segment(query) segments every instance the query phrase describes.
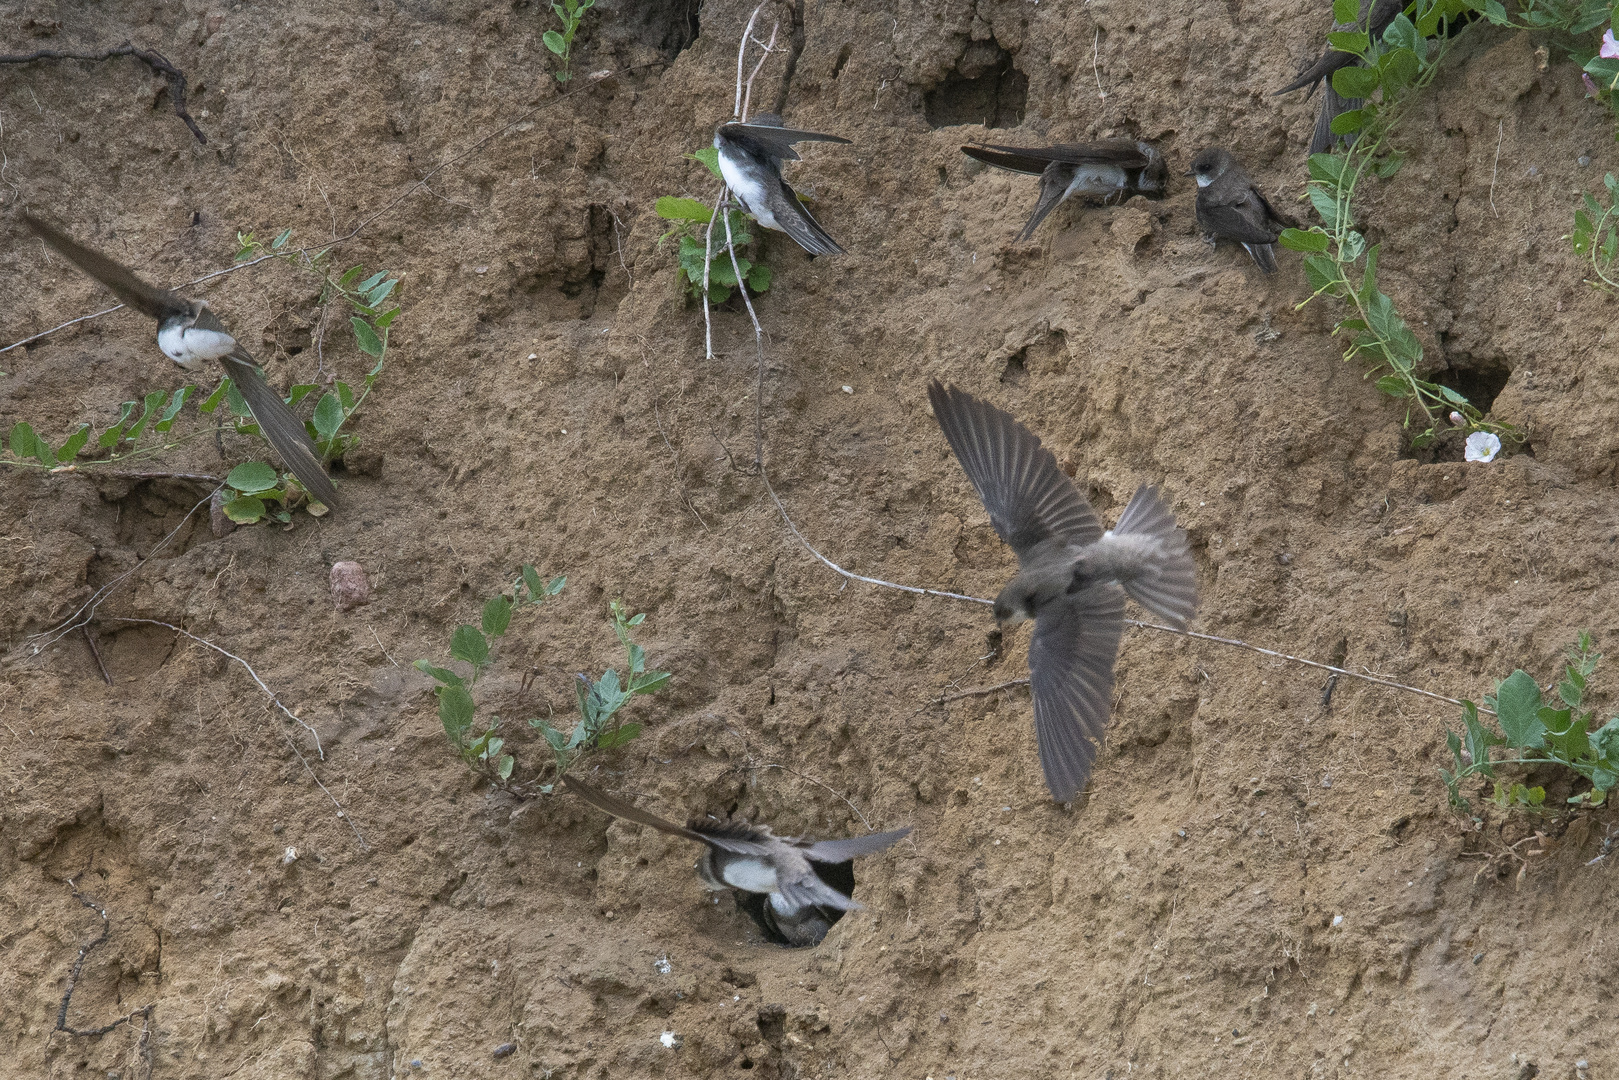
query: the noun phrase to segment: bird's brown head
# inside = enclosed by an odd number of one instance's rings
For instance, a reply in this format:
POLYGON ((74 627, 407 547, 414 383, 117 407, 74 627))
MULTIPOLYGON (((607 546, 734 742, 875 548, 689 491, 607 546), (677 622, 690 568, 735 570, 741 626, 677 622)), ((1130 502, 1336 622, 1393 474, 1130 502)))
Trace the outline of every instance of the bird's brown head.
POLYGON ((1186 175, 1194 176, 1199 187, 1206 186, 1225 173, 1235 161, 1230 153, 1221 147, 1210 147, 1201 152, 1193 161, 1190 169, 1186 175))
POLYGON ((993 611, 998 623, 1004 628, 1035 617, 1035 590, 1027 583, 1017 577, 998 594, 993 606, 993 611))

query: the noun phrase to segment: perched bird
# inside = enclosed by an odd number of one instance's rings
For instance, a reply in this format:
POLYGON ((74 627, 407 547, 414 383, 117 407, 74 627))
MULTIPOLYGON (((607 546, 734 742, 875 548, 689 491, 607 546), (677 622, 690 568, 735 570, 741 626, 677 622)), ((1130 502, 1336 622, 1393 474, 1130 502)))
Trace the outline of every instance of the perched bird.
POLYGON ((1097 515, 1037 436, 1007 413, 936 379, 928 389, 935 417, 983 503, 998 534, 1017 554, 1020 569, 995 600, 993 613, 1002 627, 1029 619, 1036 621, 1029 653, 1037 744, 1048 788, 1057 802, 1070 802, 1088 778, 1109 717, 1114 667, 1123 627, 1124 600, 1127 594, 1168 621, 1184 626, 1198 606, 1195 568, 1186 537, 1153 487, 1140 487, 1111 531, 1104 532, 1097 515))
POLYGON ((1198 224, 1212 240, 1227 239, 1241 243, 1262 271, 1269 274, 1276 270, 1275 243, 1283 229, 1300 226, 1297 220, 1274 209, 1229 152, 1218 146, 1203 150, 1195 159, 1187 175, 1195 176, 1197 185, 1196 216, 1198 224))
MULTIPOLYGON (((1323 98, 1309 149, 1310 154, 1328 152, 1338 139, 1348 137, 1334 135, 1331 130, 1332 121, 1340 114, 1361 107, 1362 99, 1346 99, 1339 95, 1332 85, 1332 76, 1338 69, 1361 62, 1354 54, 1328 49, 1320 58, 1304 70, 1295 81, 1273 94, 1278 95, 1308 86, 1311 94, 1319 83, 1326 82, 1323 98)), ((1384 31, 1407 5, 1407 0, 1361 0, 1362 21, 1350 23, 1334 23, 1330 32, 1345 32, 1365 28, 1374 42, 1380 40, 1384 31)))
POLYGON ((779 115, 760 114, 747 123, 729 123, 717 128, 713 144, 718 151, 718 163, 725 182, 747 210, 764 227, 786 233, 810 254, 839 254, 845 251, 825 232, 781 175, 781 161, 800 159, 792 144, 803 141, 851 142, 838 136, 785 128, 779 115))
POLYGON ((112 259, 81 244, 51 224, 26 211, 22 218, 35 233, 83 272, 100 282, 129 307, 158 321, 157 343, 162 352, 188 372, 203 371, 208 360, 218 360, 239 390, 264 435, 311 497, 334 509, 337 504, 337 493, 304 426, 277 392, 268 385, 253 359, 203 301, 186 299, 171 291, 155 288, 112 259))
POLYGON ((845 912, 862 907, 852 896, 855 883, 851 865, 855 857, 884 850, 911 832, 911 827, 839 840, 818 841, 774 836, 769 827, 740 822, 720 824, 699 819, 682 828, 567 774, 561 781, 568 790, 608 814, 703 844, 706 850, 696 863, 697 874, 709 890, 735 890, 738 904, 748 912, 766 938, 774 943, 797 947, 817 945, 845 912))
POLYGON ((1040 176, 1040 193, 1032 214, 1017 240, 1027 240, 1046 215, 1071 196, 1078 195, 1121 201, 1135 194, 1156 198, 1165 194, 1167 171, 1161 154, 1148 143, 1117 139, 1091 144, 1060 144, 1050 147, 962 146, 962 152, 993 167, 1040 176))

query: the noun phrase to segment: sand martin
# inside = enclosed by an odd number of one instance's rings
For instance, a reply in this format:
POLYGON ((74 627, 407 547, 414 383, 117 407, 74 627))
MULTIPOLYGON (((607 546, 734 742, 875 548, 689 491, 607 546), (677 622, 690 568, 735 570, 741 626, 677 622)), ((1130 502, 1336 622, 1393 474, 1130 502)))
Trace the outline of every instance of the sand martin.
POLYGON ((1104 531, 1096 513, 1038 438, 1006 412, 935 380, 928 389, 935 417, 981 499, 998 534, 1016 553, 1020 569, 993 603, 995 618, 1004 626, 1031 619, 1036 623, 1028 651, 1037 742, 1048 789, 1057 802, 1069 802, 1087 781, 1109 717, 1114 666, 1122 633, 1126 594, 1173 624, 1184 625, 1196 611, 1197 599, 1195 568, 1186 537, 1153 487, 1140 487, 1111 531, 1104 531))
POLYGON ((240 392, 263 433, 289 469, 311 496, 332 509, 337 506, 337 493, 302 422, 264 378, 253 359, 203 301, 186 299, 173 292, 155 288, 112 259, 82 245, 44 220, 25 212, 22 217, 31 229, 71 263, 114 293, 125 305, 158 321, 157 341, 161 351, 189 373, 203 371, 210 360, 219 361, 240 392))
POLYGON ((1000 169, 1040 176, 1040 193, 1032 215, 1016 239, 1025 241, 1052 210, 1073 195, 1121 201, 1135 194, 1158 198, 1166 192, 1167 172, 1161 153, 1148 143, 1119 139, 1090 144, 1060 144, 1050 147, 962 146, 963 153, 1000 169))
POLYGON ((1198 224, 1212 240, 1229 239, 1242 244, 1262 271, 1269 274, 1276 270, 1275 243, 1283 228, 1300 227, 1297 220, 1274 209, 1229 152, 1218 146, 1203 150, 1195 159, 1187 175, 1195 176, 1197 185, 1196 216, 1198 224))
MULTIPOLYGON (((1295 81, 1273 94, 1278 95, 1308 86, 1312 94, 1317 84, 1325 82, 1323 99, 1309 149, 1310 154, 1329 152, 1337 139, 1349 137, 1333 135, 1330 124, 1341 113, 1361 107, 1362 99, 1347 99, 1340 96, 1332 86, 1332 76, 1338 69, 1361 62, 1354 54, 1328 49, 1320 58, 1304 70, 1295 81)), ((1374 42, 1380 40, 1383 32, 1406 6, 1406 0, 1372 0, 1369 23, 1334 23, 1330 32, 1346 32, 1365 28, 1374 42)), ((1362 0, 1360 11, 1364 20, 1367 15, 1367 0, 1362 0)))
POLYGON ((699 877, 710 891, 735 890, 738 906, 746 910, 770 942, 796 947, 817 945, 845 912, 862 907, 854 898, 853 858, 884 850, 911 832, 911 827, 840 840, 820 841, 774 836, 769 827, 741 822, 720 823, 698 819, 683 828, 568 775, 561 781, 568 790, 605 813, 703 844, 706 850, 695 865, 699 877))
POLYGON ((803 141, 851 142, 841 137, 782 127, 781 117, 761 113, 748 123, 730 123, 717 128, 713 144, 718 151, 718 163, 725 182, 747 210, 763 227, 786 233, 812 255, 837 254, 844 251, 821 227, 781 175, 781 161, 800 159, 792 144, 803 141))

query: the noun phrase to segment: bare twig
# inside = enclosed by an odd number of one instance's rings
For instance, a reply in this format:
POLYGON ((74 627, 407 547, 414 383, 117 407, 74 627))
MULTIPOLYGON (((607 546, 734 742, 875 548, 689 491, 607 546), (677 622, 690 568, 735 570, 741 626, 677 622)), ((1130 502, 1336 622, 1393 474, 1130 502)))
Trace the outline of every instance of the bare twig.
POLYGON ((88 645, 92 655, 104 680, 107 685, 113 685, 114 681, 109 672, 102 658, 96 641, 87 624, 82 624, 80 629, 88 645))
POLYGON ((136 48, 127 40, 121 46, 98 53, 86 53, 40 50, 28 54, 0 55, 0 64, 19 64, 42 60, 74 60, 96 62, 122 56, 131 56, 142 61, 155 72, 165 77, 168 83, 174 111, 201 144, 206 145, 208 140, 187 110, 186 103, 187 81, 185 75, 165 58, 156 52, 136 48))
POLYGON ((189 480, 223 485, 224 479, 213 475, 163 471, 126 471, 91 469, 81 464, 79 468, 70 470, 64 469, 51 470, 52 472, 65 471, 74 471, 90 475, 138 480, 169 479, 189 480))
POLYGON ((875 831, 870 822, 854 803, 830 786, 815 778, 783 765, 772 763, 768 764, 736 767, 729 771, 750 771, 772 769, 779 769, 823 788, 844 802, 860 819, 869 831, 875 831))
POLYGON ((1093 40, 1093 69, 1099 93, 1099 99, 1105 99, 1107 95, 1100 78, 1099 67, 1099 50, 1100 26, 1097 26, 1093 40))
POLYGON ((77 1036, 98 1036, 103 1035, 132 1020, 136 1016, 149 1017, 156 1004, 151 1003, 99 1028, 81 1029, 68 1026, 66 1020, 71 998, 87 957, 92 950, 106 941, 110 935, 110 922, 104 908, 92 899, 80 893, 72 880, 67 879, 72 895, 82 904, 98 913, 102 921, 101 933, 97 938, 81 947, 68 977, 64 994, 60 1004, 54 1030, 77 1036))
POLYGON ((311 735, 316 746, 319 759, 324 760, 324 753, 316 730, 287 708, 247 662, 238 656, 209 641, 172 624, 152 619, 125 617, 115 617, 111 621, 149 624, 167 628, 191 640, 207 647, 240 664, 269 699, 284 715, 306 729, 311 735))
MULTIPOLYGON (((311 733, 321 760, 325 758, 318 736, 314 729, 286 707, 246 661, 211 642, 172 624, 150 619, 120 617, 113 621, 151 624, 166 628, 225 656, 241 665, 275 706, 287 716, 311 733)), ((283 728, 283 737, 310 777, 336 808, 338 816, 350 826, 363 850, 371 850, 349 813, 322 782, 283 728)))
POLYGON ((762 45, 763 52, 753 70, 746 81, 739 118, 739 122, 745 123, 750 109, 752 88, 754 81, 768 58, 773 52, 779 26, 779 21, 773 25, 769 41, 762 45))
POLYGON ((1498 120, 1498 144, 1495 152, 1489 196, 1489 200, 1493 216, 1499 217, 1494 200, 1494 194, 1498 172, 1499 160, 1504 133, 1504 117, 1498 120))
MULTIPOLYGON (((267 253, 175 286, 177 290, 192 287, 251 267, 268 260, 297 254, 304 256, 331 249, 357 238, 371 225, 391 212, 419 190, 435 175, 477 154, 491 141, 558 103, 589 92, 596 86, 616 76, 654 66, 667 66, 671 61, 657 60, 609 72, 580 85, 578 89, 567 91, 522 114, 475 141, 464 151, 448 159, 414 181, 399 195, 363 219, 347 234, 319 244, 299 249, 267 253)), ((120 304, 89 315, 78 317, 22 340, 0 348, 2 353, 48 336, 78 323, 123 309, 120 304)))
POLYGON ((1001 683, 993 686, 969 690, 942 696, 934 700, 931 704, 943 704, 959 700, 985 696, 1005 690, 1030 684, 1029 678, 1024 678, 1001 683))
POLYGON ((739 47, 736 82, 736 94, 733 115, 740 119, 742 115, 743 76, 742 74, 746 49, 751 36, 753 27, 758 16, 766 4, 762 3, 752 12, 744 30, 739 47))
MULTIPOLYGON (((1215 643, 1242 649, 1281 660, 1327 671, 1336 675, 1352 678, 1459 706, 1464 704, 1461 700, 1375 676, 1361 673, 1264 648, 1239 640, 1125 618, 1125 624, 1141 628, 1215 643)), ((781 501, 769 483, 768 476, 761 471, 767 490, 790 531, 811 555, 844 578, 910 593, 992 605, 994 601, 968 595, 904 585, 856 574, 841 567, 823 555, 810 544, 792 521, 781 501)), ((979 696, 1019 682, 1014 682, 978 691, 969 691, 957 696, 979 696)), ((1478 705, 1479 712, 1494 714, 1491 710, 1478 705)))
POLYGON ((170 543, 198 510, 213 498, 211 494, 197 503, 173 529, 149 551, 145 559, 139 560, 136 565, 96 590, 88 600, 75 612, 53 628, 31 637, 31 644, 27 648, 32 655, 37 655, 63 637, 91 621, 100 605, 115 588, 142 568, 170 543))
MULTIPOLYGON (((755 469, 763 474, 763 452, 764 438, 762 424, 762 396, 765 367, 765 355, 763 347, 763 332, 738 264, 730 222, 728 207, 724 217, 727 245, 738 290, 742 296, 755 333, 757 368, 755 395, 755 418, 756 436, 755 469)), ((722 206, 726 205, 727 200, 722 199, 722 206)))

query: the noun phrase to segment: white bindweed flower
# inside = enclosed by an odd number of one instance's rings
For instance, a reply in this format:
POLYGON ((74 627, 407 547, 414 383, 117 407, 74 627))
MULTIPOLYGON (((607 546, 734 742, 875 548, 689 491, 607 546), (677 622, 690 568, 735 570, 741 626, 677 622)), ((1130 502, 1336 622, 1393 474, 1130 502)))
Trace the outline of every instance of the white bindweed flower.
POLYGON ((1452 411, 1449 415, 1449 419, 1453 426, 1460 427, 1465 426, 1466 421, 1462 414, 1457 411, 1452 411))
POLYGON ((1465 461, 1487 463, 1493 461, 1501 451, 1501 441, 1495 434, 1480 431, 1469 435, 1466 441, 1465 461))

